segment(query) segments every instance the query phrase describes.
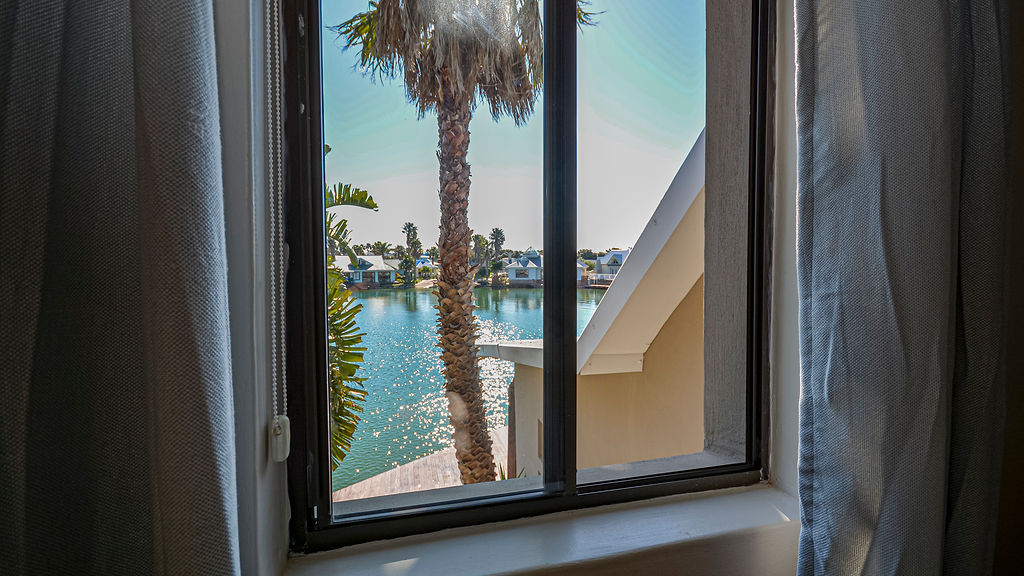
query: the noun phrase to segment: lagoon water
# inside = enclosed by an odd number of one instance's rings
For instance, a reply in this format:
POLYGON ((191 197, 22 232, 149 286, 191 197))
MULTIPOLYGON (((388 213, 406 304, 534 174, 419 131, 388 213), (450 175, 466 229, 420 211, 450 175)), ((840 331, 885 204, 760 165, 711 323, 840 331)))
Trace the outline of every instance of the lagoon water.
MULTIPOLYGON (((350 453, 333 475, 333 489, 339 489, 452 445, 452 429, 449 422, 435 329, 436 321, 435 299, 430 290, 388 289, 356 292, 356 298, 364 306, 356 321, 365 335, 363 341, 366 349, 361 375, 369 379, 364 383, 368 394, 350 453)), ((476 288, 475 293, 481 341, 542 338, 543 329, 543 290, 530 288, 508 289, 476 288)), ((507 388, 513 376, 513 363, 482 357, 481 368, 489 428, 507 426, 507 388)), ((577 289, 577 334, 581 333, 604 294, 603 290, 577 289)))

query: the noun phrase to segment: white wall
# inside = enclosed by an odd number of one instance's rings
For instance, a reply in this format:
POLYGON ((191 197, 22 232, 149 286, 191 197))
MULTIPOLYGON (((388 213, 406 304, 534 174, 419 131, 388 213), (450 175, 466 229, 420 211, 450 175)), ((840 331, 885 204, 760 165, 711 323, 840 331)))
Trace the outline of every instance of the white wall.
POLYGON ((796 275, 796 164, 794 29, 793 1, 780 0, 777 5, 777 46, 775 222, 773 256, 772 347, 771 355, 772 375, 772 421, 773 448, 770 465, 772 480, 793 496, 797 494, 797 468, 799 381, 798 303, 796 275))
POLYGON ((218 61, 227 251, 229 267, 229 301, 235 409, 239 531, 242 574, 259 576, 283 573, 288 543, 287 525, 288 511, 284 465, 269 463, 265 441, 270 409, 267 359, 269 355, 267 312, 269 300, 267 283, 266 208, 262 160, 264 156, 262 124, 262 32, 252 33, 263 29, 262 3, 251 4, 246 0, 215 0, 214 8, 218 61))

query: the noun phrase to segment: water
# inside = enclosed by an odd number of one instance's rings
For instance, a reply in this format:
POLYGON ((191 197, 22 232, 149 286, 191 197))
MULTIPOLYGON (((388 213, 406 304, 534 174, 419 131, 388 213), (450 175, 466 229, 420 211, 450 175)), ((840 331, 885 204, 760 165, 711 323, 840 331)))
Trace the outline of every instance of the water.
MULTIPOLYGON (((435 299, 429 290, 386 289, 356 292, 356 298, 364 306, 356 321, 365 335, 363 341, 367 349, 361 375, 369 379, 364 383, 368 393, 351 451, 333 475, 333 489, 339 489, 452 445, 452 429, 449 421, 435 330, 436 320, 435 299)), ((481 342, 541 338, 543 330, 543 290, 532 288, 504 289, 476 288, 475 293, 481 342)), ((513 363, 481 357, 481 371, 489 428, 507 426, 507 388, 513 377, 513 363)), ((577 334, 581 333, 604 294, 603 290, 577 289, 577 334)))

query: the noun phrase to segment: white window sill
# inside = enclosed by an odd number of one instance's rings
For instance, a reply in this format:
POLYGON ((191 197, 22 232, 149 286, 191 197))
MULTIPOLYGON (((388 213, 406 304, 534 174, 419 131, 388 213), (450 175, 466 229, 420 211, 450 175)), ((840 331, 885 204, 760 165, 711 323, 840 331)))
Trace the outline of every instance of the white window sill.
POLYGON ((765 485, 667 497, 647 501, 574 511, 364 544, 318 554, 289 558, 286 571, 289 576, 359 574, 395 576, 414 575, 560 573, 618 573, 624 570, 637 573, 670 573, 672 567, 696 574, 728 573, 795 574, 799 515, 797 499, 771 485, 765 485))

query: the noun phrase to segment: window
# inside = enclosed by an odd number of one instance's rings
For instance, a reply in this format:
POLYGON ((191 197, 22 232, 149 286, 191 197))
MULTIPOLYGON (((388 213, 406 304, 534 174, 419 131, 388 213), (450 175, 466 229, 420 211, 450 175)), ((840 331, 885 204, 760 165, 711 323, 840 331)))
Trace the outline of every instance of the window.
POLYGON ((285 126, 288 143, 288 383, 293 440, 289 469, 293 548, 309 551, 435 529, 759 481, 766 475, 766 324, 770 148, 771 2, 734 2, 750 11, 755 27, 721 36, 744 38, 721 53, 741 54, 750 72, 720 83, 718 101, 711 86, 715 68, 711 48, 704 64, 704 3, 598 0, 583 5, 593 22, 581 22, 574 2, 490 0, 440 12, 424 1, 400 20, 419 32, 375 38, 384 51, 364 59, 365 32, 384 15, 367 11, 408 8, 406 3, 285 1, 285 126), (433 50, 430 57, 489 63, 436 74, 424 62, 409 70, 402 59, 433 50), (707 193, 715 173, 746 176, 707 193), (704 143, 714 137, 732 148, 712 155, 704 143), (445 52, 454 37, 479 46, 445 52), (401 48, 411 38, 430 39, 414 51, 401 48), (476 82, 479 88, 468 94, 457 87, 476 82), (427 236, 440 220, 442 237, 427 236))

